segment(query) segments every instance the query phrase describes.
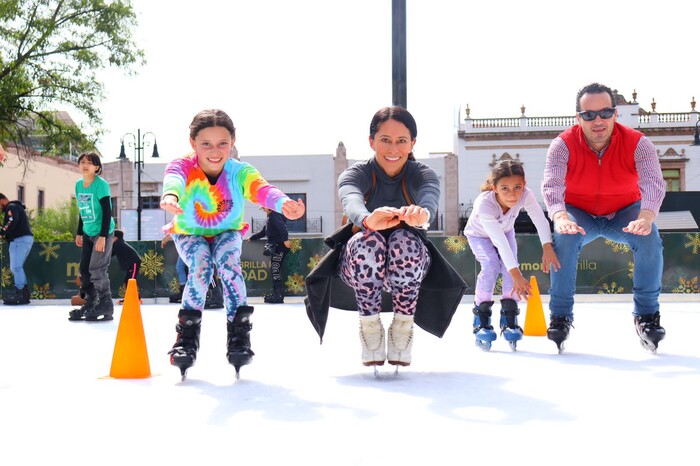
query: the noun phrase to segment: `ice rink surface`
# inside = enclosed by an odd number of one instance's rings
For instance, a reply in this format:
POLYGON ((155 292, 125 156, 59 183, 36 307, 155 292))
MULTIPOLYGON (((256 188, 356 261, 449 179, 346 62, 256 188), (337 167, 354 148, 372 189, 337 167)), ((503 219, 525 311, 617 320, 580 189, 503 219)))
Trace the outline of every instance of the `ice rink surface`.
MULTIPOLYGON (((695 422, 700 418, 699 308, 697 295, 662 299, 662 322, 668 334, 655 355, 642 350, 632 324, 631 296, 611 303, 588 297, 575 305, 575 327, 562 355, 546 337, 525 336, 514 353, 501 337, 488 353, 476 348, 471 331, 471 307, 466 296, 442 340, 416 328, 412 364, 394 377, 392 365, 381 367, 379 378, 361 364, 357 314, 332 308, 323 344, 319 342, 299 298, 283 305, 267 305, 254 300, 252 343, 256 355, 252 365, 243 367, 238 382, 225 357, 226 332, 224 310, 204 311, 199 358, 183 383, 178 369, 170 366, 167 352, 174 342, 177 305, 144 303, 140 307, 152 375, 144 379, 114 379, 109 376, 121 310, 117 305, 114 321, 104 323, 68 322, 69 303, 0 306, 0 353, 0 463, 4 466, 53 464, 82 465, 415 465, 580 465, 693 464, 697 459, 695 422)), ((522 302, 521 326, 527 306, 522 302)), ((391 315, 382 314, 386 327, 391 315)))

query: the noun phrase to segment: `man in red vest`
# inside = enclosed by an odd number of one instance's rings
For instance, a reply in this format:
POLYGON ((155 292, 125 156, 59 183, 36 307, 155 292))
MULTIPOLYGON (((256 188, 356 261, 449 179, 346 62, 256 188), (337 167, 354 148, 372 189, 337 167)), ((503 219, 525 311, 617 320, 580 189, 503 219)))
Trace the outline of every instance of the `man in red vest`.
POLYGON ((659 343, 665 336, 665 330, 660 324, 659 301, 663 265, 662 242, 654 221, 665 195, 665 185, 655 147, 649 139, 640 132, 618 123, 615 99, 611 88, 594 82, 582 88, 577 95, 576 124, 555 138, 548 149, 542 186, 542 194, 550 217, 554 223, 554 250, 561 263, 561 268, 551 271, 549 339, 555 342, 561 352, 573 322, 573 310, 578 259, 581 248, 599 237, 628 245, 633 252, 634 263, 633 288, 635 327, 643 347, 655 353, 659 343))

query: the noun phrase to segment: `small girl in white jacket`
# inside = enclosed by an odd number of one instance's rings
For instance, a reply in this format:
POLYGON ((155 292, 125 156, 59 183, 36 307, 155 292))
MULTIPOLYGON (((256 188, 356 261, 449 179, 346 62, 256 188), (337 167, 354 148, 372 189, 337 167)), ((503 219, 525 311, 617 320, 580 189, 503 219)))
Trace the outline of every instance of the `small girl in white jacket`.
POLYGON ((560 265, 552 246, 552 236, 549 223, 531 190, 526 187, 525 176, 523 166, 518 161, 506 160, 495 165, 489 178, 482 187, 482 192, 477 198, 464 231, 473 252, 481 267, 476 283, 473 331, 476 337, 477 345, 486 350, 490 349, 491 343, 497 338, 490 321, 493 303, 493 292, 499 275, 502 275, 502 291, 500 327, 505 338, 514 350, 518 340, 522 339, 522 330, 517 323, 518 308, 516 299, 526 299, 530 293, 530 285, 520 271, 517 259, 517 247, 514 227, 515 221, 521 209, 525 209, 536 227, 543 249, 543 269, 547 274, 552 266, 557 271, 560 265))

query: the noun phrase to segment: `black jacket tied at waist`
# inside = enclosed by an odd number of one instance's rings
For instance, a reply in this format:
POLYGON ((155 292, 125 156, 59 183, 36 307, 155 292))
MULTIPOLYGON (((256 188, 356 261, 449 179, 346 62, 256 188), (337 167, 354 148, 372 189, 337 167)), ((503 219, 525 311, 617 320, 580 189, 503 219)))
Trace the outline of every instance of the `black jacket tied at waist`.
MULTIPOLYGON (((354 290, 342 281, 338 274, 339 261, 345 244, 352 236, 352 223, 348 223, 323 240, 331 249, 305 278, 307 295, 304 300, 308 317, 322 341, 328 317, 329 307, 347 310, 357 310, 354 290)), ((415 316, 415 323, 424 330, 438 337, 442 337, 447 329, 468 286, 457 272, 430 241, 425 238, 424 243, 428 249, 431 259, 431 264, 420 287, 415 316)), ((382 312, 391 312, 391 294, 382 291, 382 312)))

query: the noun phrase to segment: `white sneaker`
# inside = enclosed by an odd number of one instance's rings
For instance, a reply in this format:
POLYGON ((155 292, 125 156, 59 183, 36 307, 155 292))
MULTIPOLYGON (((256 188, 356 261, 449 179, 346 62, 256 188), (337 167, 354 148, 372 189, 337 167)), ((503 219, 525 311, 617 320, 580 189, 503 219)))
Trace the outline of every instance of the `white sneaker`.
POLYGON ((386 351, 384 338, 385 332, 381 322, 379 314, 368 316, 360 316, 360 337, 362 345, 362 363, 366 366, 383 365, 386 358, 386 351))
POLYGON ((388 331, 388 354, 387 359, 390 364, 395 365, 407 366, 411 364, 411 354, 413 339, 413 329, 414 315, 409 315, 395 314, 394 318, 388 331))

